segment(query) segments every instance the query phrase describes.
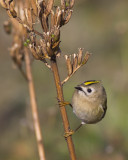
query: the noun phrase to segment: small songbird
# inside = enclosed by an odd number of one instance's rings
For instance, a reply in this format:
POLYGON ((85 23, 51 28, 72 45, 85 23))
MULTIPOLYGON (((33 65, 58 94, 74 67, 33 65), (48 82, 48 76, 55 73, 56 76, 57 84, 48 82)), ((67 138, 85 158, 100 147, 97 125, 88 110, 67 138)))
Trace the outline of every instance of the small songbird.
POLYGON ((93 124, 98 122, 103 119, 106 113, 107 107, 107 97, 105 89, 101 83, 101 81, 93 80, 88 80, 90 81, 85 81, 85 82, 75 87, 75 90, 72 99, 72 104, 69 104, 72 106, 73 110, 73 111, 78 118, 82 121, 80 125, 75 131, 70 130, 70 131, 65 133, 65 137, 67 137, 71 135, 76 131, 84 124, 93 124))
POLYGON ((81 84, 76 87, 72 97, 72 104, 68 102, 59 102, 60 105, 70 105, 73 109, 73 111, 77 117, 81 120, 81 123, 74 131, 69 129, 69 131, 67 132, 65 132, 64 137, 67 138, 67 137, 72 135, 75 132, 84 124, 93 124, 98 122, 103 119, 106 113, 107 107, 107 95, 105 89, 102 84, 101 81, 93 80, 89 80, 91 81, 85 81, 85 82, 81 84))
POLYGON ((76 89, 73 95, 72 99, 72 103, 73 111, 80 120, 81 118, 82 123, 91 124, 99 122, 102 118, 104 118, 107 108, 107 97, 106 92, 104 88, 101 83, 101 81, 92 80, 88 81, 87 81, 81 84, 74 88, 76 89))

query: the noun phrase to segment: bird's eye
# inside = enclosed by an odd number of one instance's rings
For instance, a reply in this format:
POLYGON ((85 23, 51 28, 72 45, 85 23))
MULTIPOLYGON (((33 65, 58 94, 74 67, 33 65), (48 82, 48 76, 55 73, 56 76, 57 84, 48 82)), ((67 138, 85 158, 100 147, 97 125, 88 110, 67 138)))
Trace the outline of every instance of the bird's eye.
POLYGON ((91 93, 92 91, 91 87, 90 89, 89 87, 87 90, 88 93, 91 93))

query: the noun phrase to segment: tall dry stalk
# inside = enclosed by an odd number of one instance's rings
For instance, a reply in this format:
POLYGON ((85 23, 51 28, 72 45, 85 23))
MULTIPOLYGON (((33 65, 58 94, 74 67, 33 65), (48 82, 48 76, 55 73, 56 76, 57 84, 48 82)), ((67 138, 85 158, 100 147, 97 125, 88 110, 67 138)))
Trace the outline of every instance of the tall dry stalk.
POLYGON ((24 52, 25 54, 26 70, 28 81, 29 88, 30 98, 32 113, 34 127, 35 131, 36 137, 38 148, 38 149, 40 160, 46 160, 45 155, 43 143, 41 131, 41 129, 40 125, 38 112, 36 99, 34 85, 32 75, 31 69, 30 58, 29 52, 27 48, 26 47, 24 52))
MULTIPOLYGON (((54 60, 51 60, 51 65, 53 72, 55 82, 57 93, 57 98, 61 101, 63 102, 64 100, 63 91, 61 83, 59 74, 58 69, 57 63, 55 58, 54 60)), ((61 114, 63 122, 65 132, 68 132, 70 129, 69 123, 65 107, 64 105, 60 105, 59 107, 60 107, 61 114)), ((72 138, 70 135, 66 140, 67 140, 68 150, 69 148, 70 157, 72 160, 76 160, 75 150, 74 147, 73 143, 72 138)))
MULTIPOLYGON (((63 84, 67 82, 76 71, 87 62, 90 55, 87 51, 83 58, 83 51, 80 47, 77 54, 69 55, 65 55, 66 62, 68 73, 67 77, 61 82, 60 79, 59 71, 58 70, 57 57, 61 55, 60 44, 60 28, 64 25, 68 23, 71 17, 72 13, 72 9, 74 5, 74 0, 61 0, 61 2, 60 6, 58 6, 54 7, 54 0, 28 0, 27 4, 22 11, 23 16, 24 15, 25 19, 22 19, 15 8, 15 1, 13 0, 7 1, 9 0, 0 0, 1 4, 7 11, 10 17, 13 18, 19 23, 27 30, 27 34, 25 37, 24 41, 26 46, 31 52, 34 58, 43 62, 53 73, 54 78, 57 92, 57 97, 59 101, 64 102, 63 89, 63 84), (34 24, 39 21, 42 27, 42 33, 39 33, 36 29, 35 31, 34 24)), ((64 105, 59 103, 59 107, 60 109, 63 122, 64 129, 66 133, 70 131, 70 127, 66 110, 64 105)), ((71 160, 76 160, 76 156, 74 146, 72 139, 72 136, 68 136, 66 139, 71 160)))
MULTIPOLYGON (((13 61, 17 66, 26 80, 27 80, 29 89, 31 108, 33 120, 33 124, 35 132, 38 149, 39 155, 40 160, 46 160, 45 155, 43 143, 42 137, 40 124, 39 120, 39 116, 37 107, 37 103, 36 98, 34 84, 32 76, 31 68, 30 51, 25 47, 25 43, 28 43, 23 40, 28 37, 27 29, 23 27, 23 25, 18 22, 17 21, 17 20, 11 17, 9 23, 7 20, 4 24, 4 27, 8 33, 10 33, 11 25, 12 25, 13 43, 13 44, 10 50, 10 54, 13 60, 13 61), (26 71, 23 70, 23 61, 25 61, 25 63, 26 71)), ((15 8, 19 17, 24 21, 26 17, 25 16, 22 11, 24 7, 23 4, 23 1, 18 1, 15 6, 13 5, 15 4, 11 4, 11 7, 16 7, 15 8)), ((24 3, 27 7, 28 5, 28 1, 27 1, 25 2, 24 3)), ((5 3, 7 7, 8 5, 9 7, 9 3, 5 3)))

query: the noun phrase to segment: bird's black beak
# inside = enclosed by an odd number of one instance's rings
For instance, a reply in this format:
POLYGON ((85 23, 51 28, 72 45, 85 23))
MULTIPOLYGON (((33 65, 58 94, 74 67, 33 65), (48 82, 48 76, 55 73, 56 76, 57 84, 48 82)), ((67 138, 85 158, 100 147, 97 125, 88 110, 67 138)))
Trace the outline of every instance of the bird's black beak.
POLYGON ((83 91, 81 87, 80 86, 76 86, 78 87, 75 87, 75 89, 82 91, 83 91))

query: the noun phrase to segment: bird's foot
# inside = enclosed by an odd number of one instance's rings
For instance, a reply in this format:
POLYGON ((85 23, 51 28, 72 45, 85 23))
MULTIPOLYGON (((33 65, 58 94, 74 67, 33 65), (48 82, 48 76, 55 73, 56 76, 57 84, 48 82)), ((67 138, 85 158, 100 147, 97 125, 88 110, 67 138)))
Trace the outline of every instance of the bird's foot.
POLYGON ((62 107, 68 105, 70 105, 72 107, 71 103, 66 101, 61 101, 58 99, 59 106, 62 107))
POLYGON ((65 132, 64 137, 66 138, 74 134, 75 132, 76 131, 71 130, 67 132, 65 132))

